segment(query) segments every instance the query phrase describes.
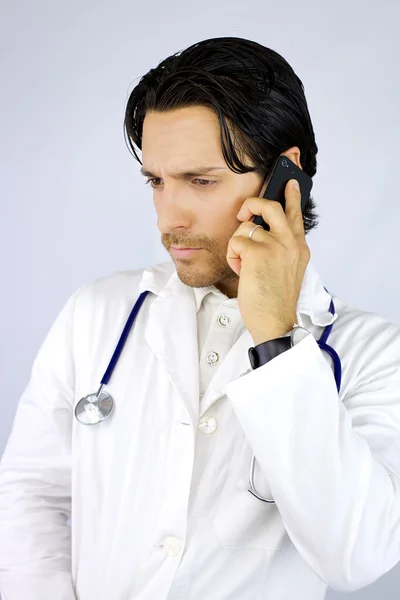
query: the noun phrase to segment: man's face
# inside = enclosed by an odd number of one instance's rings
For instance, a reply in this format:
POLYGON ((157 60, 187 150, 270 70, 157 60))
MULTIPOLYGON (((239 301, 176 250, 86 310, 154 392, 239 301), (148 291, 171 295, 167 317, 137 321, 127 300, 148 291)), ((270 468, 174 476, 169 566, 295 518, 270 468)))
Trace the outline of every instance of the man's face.
MULTIPOLYGON (((143 126, 142 153, 143 171, 151 172, 153 199, 158 218, 157 225, 162 235, 162 243, 174 260, 178 276, 184 284, 194 287, 214 285, 229 297, 237 297, 238 278, 226 261, 228 242, 241 223, 235 217, 246 198, 259 195, 263 181, 256 173, 235 174, 226 164, 222 154, 218 119, 214 111, 206 107, 190 107, 164 113, 148 112, 145 117, 143 126), (185 257, 174 256, 170 247, 202 248, 185 257), (197 174, 200 167, 221 167, 206 174, 197 174), (175 174, 188 171, 197 173, 189 177, 173 176, 175 174)), ((246 164, 251 164, 246 156, 246 164)))

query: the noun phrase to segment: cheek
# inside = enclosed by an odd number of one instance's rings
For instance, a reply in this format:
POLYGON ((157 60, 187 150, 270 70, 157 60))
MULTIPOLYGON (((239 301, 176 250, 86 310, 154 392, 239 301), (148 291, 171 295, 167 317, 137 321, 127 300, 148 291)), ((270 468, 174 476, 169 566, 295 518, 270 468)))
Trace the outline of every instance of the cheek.
POLYGON ((214 221, 210 221, 210 236, 215 240, 222 252, 226 252, 230 240, 242 223, 236 219, 237 212, 232 213, 230 210, 229 213, 225 214, 220 212, 215 217, 214 221))
POLYGON ((234 212, 230 206, 229 209, 209 212, 211 213, 207 215, 207 223, 208 231, 220 239, 225 239, 230 238, 240 225, 240 223, 236 217, 238 210, 234 212))

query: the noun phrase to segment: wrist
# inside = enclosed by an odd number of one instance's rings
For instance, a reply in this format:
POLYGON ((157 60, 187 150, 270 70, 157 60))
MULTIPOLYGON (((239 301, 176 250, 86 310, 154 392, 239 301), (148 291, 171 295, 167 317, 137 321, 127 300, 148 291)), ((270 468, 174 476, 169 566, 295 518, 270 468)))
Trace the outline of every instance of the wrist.
POLYGON ((301 341, 305 337, 309 335, 309 331, 298 325, 294 325, 290 331, 276 338, 262 342, 253 347, 248 350, 248 354, 251 366, 255 369, 265 364, 280 354, 288 350, 301 341))
POLYGON ((273 329, 269 329, 268 332, 255 332, 251 334, 255 347, 263 343, 289 335, 292 330, 296 325, 293 322, 288 325, 273 329))

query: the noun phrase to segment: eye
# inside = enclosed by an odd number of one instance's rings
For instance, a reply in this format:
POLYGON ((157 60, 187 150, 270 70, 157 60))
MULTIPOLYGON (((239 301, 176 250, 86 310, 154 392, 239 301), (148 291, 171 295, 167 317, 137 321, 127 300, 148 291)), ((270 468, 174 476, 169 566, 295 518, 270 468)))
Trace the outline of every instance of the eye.
MULTIPOLYGON (((201 187, 208 187, 212 184, 216 183, 216 181, 214 180, 195 179, 192 181, 202 182, 198 184, 201 187)), ((150 183, 153 189, 160 186, 158 185, 160 184, 156 184, 155 181, 159 181, 160 178, 149 178, 145 183, 145 184, 149 184, 150 183)))
POLYGON ((196 181, 205 183, 205 185, 203 185, 201 183, 200 187, 205 187, 210 186, 207 184, 212 184, 216 182, 213 180, 196 179, 192 181, 196 181))
POLYGON ((150 183, 152 188, 156 187, 154 183, 153 183, 155 179, 159 179, 157 178, 149 178, 145 183, 145 184, 149 184, 150 183))

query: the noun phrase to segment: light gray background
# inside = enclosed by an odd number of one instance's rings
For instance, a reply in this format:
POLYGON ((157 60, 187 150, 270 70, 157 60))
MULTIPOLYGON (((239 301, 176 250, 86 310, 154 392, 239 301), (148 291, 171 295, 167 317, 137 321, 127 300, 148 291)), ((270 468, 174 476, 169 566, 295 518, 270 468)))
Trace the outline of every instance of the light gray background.
MULTIPOLYGON (((313 262, 330 290, 363 309, 379 313, 396 323, 400 322, 400 287, 398 283, 400 191, 398 178, 400 19, 400 1, 285 1, 190 2, 181 0, 151 2, 70 0, 64 3, 57 0, 0 0, 1 93, 0 98, 0 223, 1 325, 0 348, 2 387, 2 416, 0 424, 0 453, 4 449, 20 394, 27 383, 34 356, 65 300, 82 284, 112 271, 143 267, 169 258, 160 241, 150 190, 125 145, 122 127, 124 111, 129 92, 141 76, 165 57, 203 38, 227 36, 250 38, 276 50, 286 58, 303 81, 319 148, 318 172, 314 179, 314 196, 322 219, 319 228, 308 236, 313 262)), ((398 600, 400 593, 400 565, 376 583, 349 596, 359 599, 398 600)), ((331 592, 327 595, 332 600, 343 595, 331 592)))

